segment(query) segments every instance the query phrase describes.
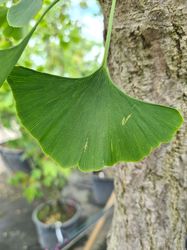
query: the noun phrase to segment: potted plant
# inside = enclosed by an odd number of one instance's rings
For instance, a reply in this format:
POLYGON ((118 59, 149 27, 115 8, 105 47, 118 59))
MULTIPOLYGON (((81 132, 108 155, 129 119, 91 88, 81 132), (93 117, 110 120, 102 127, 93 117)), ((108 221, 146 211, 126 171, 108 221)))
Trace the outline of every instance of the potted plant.
POLYGON ((113 178, 109 175, 108 175, 106 171, 100 171, 96 172, 93 172, 92 179, 92 185, 93 197, 95 201, 97 204, 102 206, 105 205, 112 192, 114 188, 114 183, 113 178))
POLYGON ((32 217, 34 223, 36 227, 40 244, 43 249, 53 250, 57 248, 57 246, 61 246, 66 243, 66 241, 68 238, 68 234, 75 230, 76 227, 80 218, 80 208, 79 204, 72 200, 64 199, 66 200, 58 200, 57 202, 51 201, 39 205, 34 211, 32 217))
POLYGON ((3 145, 4 146, 0 146, 0 153, 3 160, 5 166, 9 169, 14 172, 15 171, 22 171, 29 172, 31 168, 30 166, 29 159, 24 159, 24 152, 20 149, 16 149, 7 147, 3 145))
POLYGON ((16 186, 21 186, 23 192, 23 196, 30 202, 32 202, 40 197, 40 203, 33 212, 32 218, 37 230, 39 242, 43 249, 53 250, 59 243, 63 244, 64 240, 67 236, 70 231, 75 230, 78 221, 80 217, 80 206, 76 201, 68 199, 61 199, 61 193, 62 189, 67 182, 67 179, 70 173, 71 173, 69 169, 63 169, 52 161, 47 157, 43 155, 43 157, 39 158, 36 167, 32 169, 30 173, 26 173, 21 171, 18 172, 11 178, 10 183, 16 186))
POLYGON ((43 188, 43 194, 44 202, 38 206, 36 208, 33 212, 32 218, 37 230, 39 242, 42 248, 52 250, 59 244, 63 244, 65 238, 71 230, 75 229, 76 226, 80 217, 80 207, 78 203, 72 200, 68 199, 61 199, 61 191, 66 182, 67 178, 69 174, 69 170, 65 171, 60 167, 48 160, 48 164, 43 164, 43 175, 37 183, 41 185, 41 182, 45 188, 43 188))
POLYGON ((29 156, 31 155, 30 153, 32 146, 33 143, 31 139, 30 141, 27 135, 21 135, 21 137, 17 139, 13 140, 9 140, 0 145, 0 154, 4 163, 7 168, 13 172, 21 171, 26 172, 30 172, 32 167, 33 161, 32 157, 29 156), (24 150, 27 148, 29 150, 24 150))

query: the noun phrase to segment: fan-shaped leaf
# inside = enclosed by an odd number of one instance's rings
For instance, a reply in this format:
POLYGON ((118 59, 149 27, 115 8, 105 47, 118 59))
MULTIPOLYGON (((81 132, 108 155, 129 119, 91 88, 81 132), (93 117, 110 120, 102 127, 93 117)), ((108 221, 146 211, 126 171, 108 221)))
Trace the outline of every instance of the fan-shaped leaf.
POLYGON ((23 68, 16 67, 11 74, 8 80, 13 92, 16 102, 18 114, 23 124, 39 142, 45 152, 63 166, 67 167, 78 166, 82 171, 98 170, 105 166, 109 166, 121 161, 137 161, 149 154, 151 150, 159 146, 160 143, 169 141, 180 126, 182 122, 182 118, 177 110, 163 106, 146 103, 132 98, 120 91, 112 82, 105 68, 101 67, 98 71, 88 77, 76 79, 64 78, 46 74, 23 68))
POLYGON ((37 27, 43 18, 52 7, 55 4, 60 0, 57 0, 53 2, 44 13, 42 16, 30 32, 22 41, 21 43, 20 43, 16 46, 8 49, 2 50, 0 50, 0 87, 1 87, 3 83, 21 56, 31 37, 37 27))
POLYGON ((17 27, 22 27, 25 25, 35 16, 42 6, 42 0, 21 0, 21 1, 11 7, 8 12, 7 17, 8 22, 10 26, 17 27))

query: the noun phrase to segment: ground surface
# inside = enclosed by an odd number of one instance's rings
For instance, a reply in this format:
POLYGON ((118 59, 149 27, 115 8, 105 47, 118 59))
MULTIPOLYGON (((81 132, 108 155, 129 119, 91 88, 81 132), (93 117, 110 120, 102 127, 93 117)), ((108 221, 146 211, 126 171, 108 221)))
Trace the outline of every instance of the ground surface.
POLYGON ((39 244, 37 242, 37 237, 34 226, 31 220, 31 216, 33 209, 33 205, 29 205, 22 197, 20 191, 10 186, 7 182, 10 176, 10 172, 6 169, 0 160, 0 250, 40 250, 39 244))
MULTIPOLYGON (((39 247, 37 236, 34 225, 31 219, 32 212, 36 204, 28 204, 22 197, 20 191, 10 186, 7 182, 8 178, 10 177, 10 173, 4 165, 0 158, 0 250, 41 250, 40 245, 39 247)), ((100 208, 94 204, 94 201, 92 195, 91 188, 90 175, 82 175, 75 173, 71 178, 68 186, 63 191, 63 197, 70 197, 79 201, 81 205, 82 209, 82 214, 87 217, 88 217, 98 211, 100 208)), ((105 250, 105 238, 107 234, 109 228, 111 219, 108 219, 104 229, 97 240, 94 246, 93 250, 105 250)), ((87 237, 84 237, 79 243, 72 247, 71 250, 82 250, 86 241, 87 237)))

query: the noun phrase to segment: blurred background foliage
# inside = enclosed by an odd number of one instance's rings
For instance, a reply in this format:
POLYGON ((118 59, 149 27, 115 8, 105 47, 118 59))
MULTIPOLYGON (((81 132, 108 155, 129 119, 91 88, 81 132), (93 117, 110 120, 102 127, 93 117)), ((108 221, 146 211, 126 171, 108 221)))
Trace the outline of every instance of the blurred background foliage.
MULTIPOLYGON (((35 32, 27 47, 18 63, 20 65, 52 74, 71 77, 79 77, 87 75, 97 69, 101 63, 103 52, 102 25, 102 14, 97 0, 61 0, 47 15, 41 23, 35 32)), ((22 137, 16 140, 6 143, 5 147, 20 148, 24 150, 24 158, 32 158, 32 170, 30 174, 19 172, 11 179, 11 183, 15 185, 21 184, 24 195, 30 202, 44 194, 43 189, 55 187, 57 191, 63 186, 69 173, 58 166, 44 155, 34 139, 21 127, 20 129, 22 137)), ((32 21, 20 28, 15 28, 8 25, 7 18, 7 12, 11 5, 20 1, 4 1, 0 0, 0 49, 4 49, 15 45, 21 41, 35 23, 52 0, 44 0, 42 8, 32 21)), ((0 91, 0 125, 13 129, 19 124, 16 115, 15 107, 12 94, 6 81, 0 91)))

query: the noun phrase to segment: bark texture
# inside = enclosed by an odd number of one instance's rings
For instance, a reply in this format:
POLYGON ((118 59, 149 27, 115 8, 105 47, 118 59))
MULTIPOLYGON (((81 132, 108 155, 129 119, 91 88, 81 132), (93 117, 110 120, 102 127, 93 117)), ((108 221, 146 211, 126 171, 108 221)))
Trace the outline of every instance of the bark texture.
MULTIPOLYGON (((175 107, 182 111, 185 120, 184 124, 172 142, 158 149, 142 162, 135 164, 130 163, 115 167, 115 188, 117 200, 115 210, 112 229, 108 242, 108 250, 185 250, 185 241, 187 217, 187 97, 187 0, 117 0, 117 7, 114 24, 109 61, 109 67, 113 78, 125 92, 137 98, 160 104, 164 104, 175 107)), ((105 24, 107 23, 111 0, 100 0, 103 10, 105 18, 105 24)))

